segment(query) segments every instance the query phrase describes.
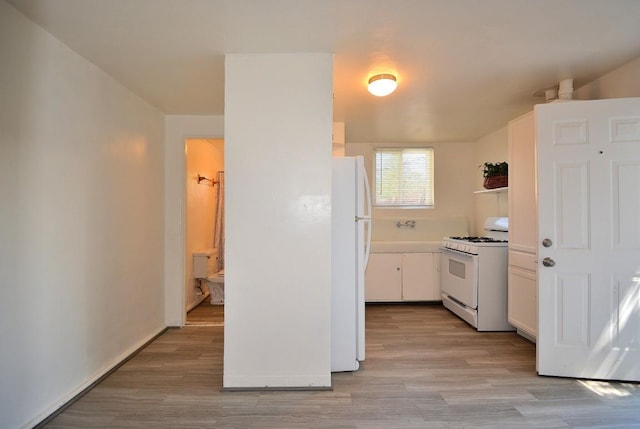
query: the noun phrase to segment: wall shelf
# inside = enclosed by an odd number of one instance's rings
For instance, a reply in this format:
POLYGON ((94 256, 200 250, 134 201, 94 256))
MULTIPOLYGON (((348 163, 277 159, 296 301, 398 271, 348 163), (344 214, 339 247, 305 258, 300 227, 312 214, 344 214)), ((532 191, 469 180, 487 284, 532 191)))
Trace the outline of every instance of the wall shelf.
POLYGON ((474 194, 482 194, 499 193, 508 191, 508 187, 501 187, 499 188, 489 189, 477 191, 474 191, 474 194))

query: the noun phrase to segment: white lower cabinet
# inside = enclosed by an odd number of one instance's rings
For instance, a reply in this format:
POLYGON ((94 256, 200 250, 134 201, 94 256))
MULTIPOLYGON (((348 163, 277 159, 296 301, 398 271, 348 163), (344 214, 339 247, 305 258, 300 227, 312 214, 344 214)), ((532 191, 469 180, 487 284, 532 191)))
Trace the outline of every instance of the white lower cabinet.
POLYGON ((401 270, 402 262, 402 254, 396 253, 391 254, 374 253, 370 254, 365 279, 365 301, 402 301, 402 274, 401 270))
POLYGON ((440 253, 372 253, 370 256, 365 279, 366 288, 365 293, 365 301, 370 302, 428 301, 440 300, 440 253))
POLYGON ((536 256, 528 253, 515 251, 510 251, 509 256, 508 279, 508 319, 509 323, 516 327, 519 333, 535 342, 537 335, 537 310, 538 306, 536 265, 535 260, 536 256))
POLYGON ((536 338, 537 330, 537 290, 536 273, 531 271, 512 267, 509 269, 508 292, 508 317, 509 323, 516 327, 533 340, 536 338))

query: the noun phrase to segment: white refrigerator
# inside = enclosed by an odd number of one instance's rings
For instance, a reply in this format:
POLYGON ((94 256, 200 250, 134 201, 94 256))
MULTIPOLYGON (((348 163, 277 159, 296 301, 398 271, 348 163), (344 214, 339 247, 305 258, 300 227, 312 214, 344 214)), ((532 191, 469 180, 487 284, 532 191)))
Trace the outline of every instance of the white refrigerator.
POLYGON ((363 361, 365 357, 365 271, 369 255, 371 234, 371 204, 370 191, 363 157, 342 157, 333 159, 332 210, 332 279, 331 372, 352 371, 359 369, 359 361, 363 361))

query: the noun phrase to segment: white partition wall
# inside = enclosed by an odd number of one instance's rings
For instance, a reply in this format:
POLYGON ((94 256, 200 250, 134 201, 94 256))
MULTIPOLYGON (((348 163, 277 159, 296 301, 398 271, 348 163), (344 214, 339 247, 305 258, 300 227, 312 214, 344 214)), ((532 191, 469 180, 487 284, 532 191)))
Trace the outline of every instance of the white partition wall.
POLYGON ((332 56, 328 54, 262 54, 258 55, 229 55, 226 59, 225 131, 226 227, 224 388, 330 387, 331 199, 332 170, 331 147, 332 123, 332 56))

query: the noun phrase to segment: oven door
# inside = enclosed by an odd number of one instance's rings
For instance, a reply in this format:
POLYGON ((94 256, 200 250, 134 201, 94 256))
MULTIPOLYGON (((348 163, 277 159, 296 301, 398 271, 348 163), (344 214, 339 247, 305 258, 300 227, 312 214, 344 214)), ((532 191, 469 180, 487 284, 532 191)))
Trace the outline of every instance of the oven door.
POLYGON ((455 300, 473 309, 477 309, 477 304, 478 296, 477 292, 478 276, 478 255, 475 255, 450 249, 442 248, 442 258, 441 283, 442 291, 455 300))

